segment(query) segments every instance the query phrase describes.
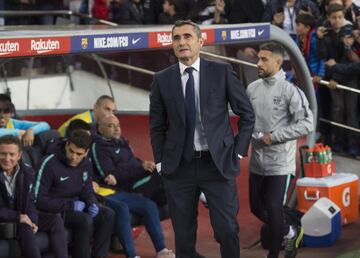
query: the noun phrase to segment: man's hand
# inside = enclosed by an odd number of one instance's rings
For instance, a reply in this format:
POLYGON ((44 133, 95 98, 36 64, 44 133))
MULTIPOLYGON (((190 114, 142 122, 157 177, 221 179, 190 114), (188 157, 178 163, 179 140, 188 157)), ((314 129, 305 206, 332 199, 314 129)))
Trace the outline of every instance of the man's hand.
POLYGON ((302 9, 300 9, 299 14, 306 14, 313 15, 312 12, 312 8, 311 10, 310 6, 307 6, 306 10, 302 9))
POLYGON ((330 59, 326 61, 325 64, 325 65, 330 67, 336 64, 336 61, 334 59, 330 59))
POLYGON ((93 203, 88 207, 88 213, 92 218, 96 217, 99 212, 99 208, 97 204, 93 203))
POLYGON ((245 56, 254 58, 257 57, 257 52, 254 48, 248 47, 246 47, 243 52, 245 56))
POLYGON ((153 172, 155 168, 156 167, 154 162, 152 161, 143 161, 142 165, 143 169, 149 172, 153 172))
POLYGON ((330 80, 328 85, 326 86, 330 89, 333 90, 337 89, 337 82, 334 80, 330 80))
POLYGON ((354 37, 351 35, 346 35, 348 36, 344 36, 342 40, 344 44, 345 47, 351 48, 352 44, 353 46, 354 41, 354 37))
POLYGON ((270 145, 271 143, 271 134, 267 132, 265 132, 263 137, 262 138, 263 143, 267 145, 270 145))
POLYGON ((32 146, 34 141, 34 136, 33 131, 30 127, 30 129, 26 130, 24 135, 22 135, 22 141, 24 146, 32 146))
POLYGON ((94 181, 92 181, 92 185, 94 193, 95 192, 97 192, 97 190, 99 187, 98 183, 94 181))
POLYGON ((327 30, 326 27, 322 26, 320 26, 319 28, 318 26, 317 32, 316 30, 317 36, 319 39, 323 39, 326 34, 327 34, 327 30))
POLYGON ((104 180, 106 184, 111 185, 113 186, 117 184, 117 181, 114 175, 110 174, 104 179, 104 180))
POLYGON ((319 76, 313 76, 312 78, 314 83, 320 83, 321 79, 323 79, 319 76))
POLYGON ((33 223, 32 226, 33 234, 36 234, 38 230, 38 226, 37 225, 33 223))
POLYGON ((31 220, 28 216, 27 214, 20 214, 20 223, 26 224, 30 226, 31 227, 33 227, 33 224, 31 220))

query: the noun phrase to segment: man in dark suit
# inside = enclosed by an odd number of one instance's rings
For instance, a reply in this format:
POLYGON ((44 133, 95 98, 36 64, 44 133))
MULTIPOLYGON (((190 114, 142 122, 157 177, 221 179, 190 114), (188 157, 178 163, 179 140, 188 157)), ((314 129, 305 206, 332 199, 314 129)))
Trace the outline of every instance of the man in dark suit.
POLYGON ((199 27, 191 21, 176 21, 172 31, 174 53, 179 58, 179 63, 155 74, 150 97, 150 119, 151 141, 157 169, 161 174, 163 179, 175 235, 176 258, 188 258, 199 257, 195 251, 197 222, 197 208, 200 191, 204 192, 207 198, 211 221, 216 239, 220 244, 222 258, 235 258, 240 257, 239 238, 239 228, 236 217, 239 208, 235 177, 239 174, 239 159, 247 155, 249 143, 254 123, 254 112, 244 89, 230 65, 204 60, 198 56, 203 43, 199 27), (227 105, 229 104, 236 115, 241 117, 237 124, 239 133, 234 137, 227 105))

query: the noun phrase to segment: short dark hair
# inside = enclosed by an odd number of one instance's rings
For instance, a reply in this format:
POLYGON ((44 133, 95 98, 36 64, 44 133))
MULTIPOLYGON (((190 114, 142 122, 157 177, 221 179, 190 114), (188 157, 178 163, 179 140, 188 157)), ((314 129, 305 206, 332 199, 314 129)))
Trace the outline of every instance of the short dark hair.
POLYGON ((86 122, 80 119, 73 119, 69 124, 66 130, 66 136, 69 137, 74 131, 78 130, 91 131, 91 125, 86 122))
POLYGON ((202 38, 202 35, 200 27, 195 23, 189 19, 187 20, 177 20, 174 24, 172 30, 172 35, 174 30, 174 29, 178 27, 182 27, 183 26, 188 25, 192 26, 196 35, 200 38, 202 38))
POLYGON ((19 151, 23 150, 22 149, 22 147, 20 139, 18 137, 10 135, 7 135, 0 137, 0 145, 3 144, 13 144, 17 146, 18 146, 19 151))
POLYGON ((329 16, 333 13, 341 11, 342 12, 345 14, 345 11, 344 6, 337 4, 333 4, 329 5, 327 12, 327 16, 329 16))
POLYGON ((285 51, 282 45, 279 44, 274 42, 269 42, 267 43, 263 43, 265 44, 260 45, 259 49, 262 50, 266 50, 279 55, 283 57, 284 57, 285 53, 285 51))
POLYGON ((102 101, 107 100, 108 100, 115 103, 115 101, 113 97, 107 95, 103 95, 101 96, 96 100, 95 105, 99 105, 102 101))
POLYGON ((11 98, 8 94, 2 93, 0 95, 0 102, 7 102, 9 106, 10 110, 11 113, 15 113, 15 107, 11 100, 11 98))
POLYGON ((90 148, 92 141, 91 136, 86 132, 82 130, 75 130, 77 131, 73 131, 71 135, 69 137, 67 141, 68 144, 73 143, 76 147, 81 148, 87 150, 90 148))
POLYGON ((300 23, 306 26, 308 26, 312 29, 314 28, 316 24, 316 20, 314 16, 310 14, 306 13, 302 13, 298 15, 295 20, 296 23, 300 23))
POLYGON ((11 102, 11 98, 8 94, 2 93, 0 95, 0 101, 9 102, 11 103, 12 101, 11 102))

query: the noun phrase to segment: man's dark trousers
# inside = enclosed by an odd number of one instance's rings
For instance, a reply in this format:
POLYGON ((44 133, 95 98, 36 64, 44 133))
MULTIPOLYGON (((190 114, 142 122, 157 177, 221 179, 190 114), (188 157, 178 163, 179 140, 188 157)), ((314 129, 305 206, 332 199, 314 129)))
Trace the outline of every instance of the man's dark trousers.
POLYGON ((108 255, 111 237, 113 230, 114 218, 115 214, 113 210, 107 207, 99 206, 99 212, 95 218, 91 218, 91 216, 84 212, 67 212, 65 215, 65 227, 73 229, 74 239, 73 243, 72 256, 74 258, 107 257, 108 255), (94 240, 92 251, 92 255, 90 257, 90 241, 92 235, 94 240))
MULTIPOLYGON (((63 221, 60 215, 55 214, 43 213, 39 213, 38 224, 38 231, 46 232, 49 238, 50 248, 55 258, 66 258, 68 257, 66 236, 63 221)), ((40 250, 36 242, 35 237, 32 228, 28 225, 21 222, 18 226, 18 236, 21 249, 23 256, 27 258, 41 258, 40 250)))
POLYGON ((235 179, 225 179, 217 169, 213 161, 209 152, 205 152, 200 157, 196 154, 193 160, 189 162, 182 161, 176 171, 170 175, 162 175, 164 185, 175 235, 176 258, 193 258, 197 257, 195 248, 196 238, 198 207, 198 202, 200 191, 204 192, 208 203, 210 214, 211 223, 214 231, 216 240, 220 243, 221 258, 236 258, 240 257, 239 232, 239 226, 236 218, 239 208, 237 192, 235 179))

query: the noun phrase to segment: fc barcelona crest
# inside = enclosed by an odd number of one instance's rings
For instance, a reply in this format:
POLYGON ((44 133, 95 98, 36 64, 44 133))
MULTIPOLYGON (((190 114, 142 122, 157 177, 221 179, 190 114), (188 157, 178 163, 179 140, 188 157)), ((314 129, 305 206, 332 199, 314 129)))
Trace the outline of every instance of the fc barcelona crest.
POLYGON ((81 41, 81 45, 82 49, 87 49, 88 47, 88 38, 82 38, 81 41))

